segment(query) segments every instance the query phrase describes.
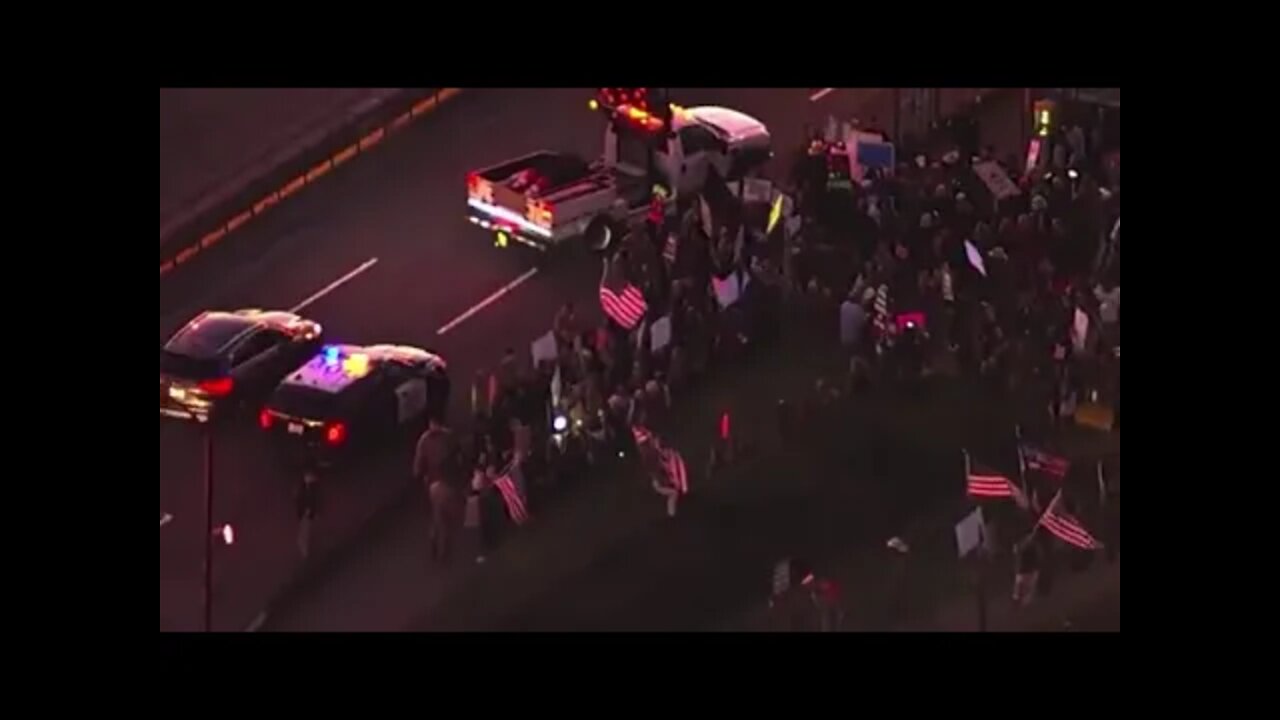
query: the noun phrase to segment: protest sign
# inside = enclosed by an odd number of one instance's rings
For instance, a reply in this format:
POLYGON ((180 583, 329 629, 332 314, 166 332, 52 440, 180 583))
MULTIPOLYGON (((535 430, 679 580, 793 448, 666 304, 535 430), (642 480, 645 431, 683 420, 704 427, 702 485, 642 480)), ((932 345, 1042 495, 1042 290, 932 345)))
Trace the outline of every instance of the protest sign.
POLYGON ((671 321, 671 317, 668 315, 660 318, 653 323, 650 329, 651 350, 654 352, 660 351, 670 343, 672 330, 671 321))
POLYGON ((1012 181, 1001 167, 996 162, 984 162, 973 166, 974 172, 997 200, 1001 200, 1021 195, 1021 189, 1012 181))
POLYGON ((558 356, 558 351, 556 339, 553 332, 549 331, 531 344, 531 351, 533 362, 535 366, 544 361, 555 361, 558 356))

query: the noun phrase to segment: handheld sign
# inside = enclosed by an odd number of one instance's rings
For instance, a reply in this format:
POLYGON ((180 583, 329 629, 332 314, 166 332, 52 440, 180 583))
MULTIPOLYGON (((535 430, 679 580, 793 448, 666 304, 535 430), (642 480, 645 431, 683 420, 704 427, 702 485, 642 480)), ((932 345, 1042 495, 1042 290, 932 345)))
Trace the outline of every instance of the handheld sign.
POLYGON ((1002 200, 1020 195, 1021 191, 996 162, 984 162, 973 166, 974 172, 997 200, 1002 200))
POLYGON ((656 352, 661 350, 670 344, 672 331, 671 322, 671 317, 668 315, 660 318, 654 322, 650 329, 651 350, 656 352))
POLYGON ((1089 328, 1089 317, 1082 309, 1076 308, 1074 316, 1074 320, 1072 330, 1072 340, 1074 348, 1078 352, 1083 352, 1085 348, 1085 344, 1089 328))
POLYGON ((555 336, 553 332, 549 331, 531 344, 531 355, 535 366, 544 361, 553 361, 557 359, 558 355, 557 345, 555 336))
POLYGON ((982 544, 984 520, 980 506, 955 525, 955 530, 959 557, 965 557, 982 544))
POLYGON ((981 253, 971 241, 965 240, 965 248, 968 261, 971 266, 980 273, 983 277, 987 277, 987 271, 985 267, 985 263, 981 253))

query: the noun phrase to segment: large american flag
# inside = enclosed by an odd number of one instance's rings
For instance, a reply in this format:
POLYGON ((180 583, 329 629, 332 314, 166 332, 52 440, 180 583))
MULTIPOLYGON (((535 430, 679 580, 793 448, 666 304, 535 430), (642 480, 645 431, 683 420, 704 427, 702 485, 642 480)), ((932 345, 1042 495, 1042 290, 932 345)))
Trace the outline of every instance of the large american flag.
POLYGON ((517 481, 518 466, 514 462, 494 482, 494 486, 498 489, 506 506, 510 518, 518 525, 523 525, 530 519, 523 487, 523 482, 517 481))
POLYGON ((1038 522, 1038 526, 1043 526, 1052 534, 1062 540, 1074 546, 1089 550, 1103 549, 1103 544, 1091 535, 1075 517, 1064 509, 1062 505, 1063 493, 1059 491, 1038 522))
POLYGON ((646 314, 648 307, 642 292, 632 284, 628 283, 619 293, 602 284, 599 289, 600 300, 602 308, 608 317, 627 330, 633 329, 646 314))
POLYGON ((1026 469, 1041 472, 1056 480, 1061 481, 1065 479, 1070 469, 1070 463, 1067 459, 1052 454, 1044 450, 1025 444, 1019 447, 1026 469))

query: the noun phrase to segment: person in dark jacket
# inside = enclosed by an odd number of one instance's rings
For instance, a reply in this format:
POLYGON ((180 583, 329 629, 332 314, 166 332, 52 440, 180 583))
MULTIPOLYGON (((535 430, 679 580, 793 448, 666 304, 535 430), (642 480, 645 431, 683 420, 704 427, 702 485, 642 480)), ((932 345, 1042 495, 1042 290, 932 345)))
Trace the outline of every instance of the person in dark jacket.
POLYGON ((310 469, 304 472, 302 483, 299 487, 295 499, 295 508, 299 523, 297 540, 297 544, 301 557, 305 560, 309 555, 312 533, 312 527, 319 508, 319 477, 315 471, 310 469))

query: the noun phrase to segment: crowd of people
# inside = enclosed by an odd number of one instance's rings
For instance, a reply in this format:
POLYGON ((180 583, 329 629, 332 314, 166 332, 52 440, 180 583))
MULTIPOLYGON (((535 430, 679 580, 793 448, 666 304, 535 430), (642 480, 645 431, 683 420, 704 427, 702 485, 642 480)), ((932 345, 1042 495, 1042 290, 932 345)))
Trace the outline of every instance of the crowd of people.
MULTIPOLYGON (((481 538, 478 560, 482 562, 509 529, 526 522, 559 493, 617 464, 638 458, 671 516, 675 514, 679 497, 689 491, 685 458, 668 440, 674 402, 720 367, 776 337, 782 278, 764 243, 753 244, 745 233, 733 241, 735 228, 720 220, 708 234, 697 198, 686 199, 632 222, 621 212, 615 217, 621 241, 601 253, 601 288, 637 290, 643 298, 643 311, 633 319, 606 315, 603 324, 588 326, 572 303, 563 304, 551 323, 556 356, 533 361, 509 347, 494 371, 477 373, 471 387, 471 430, 464 438, 435 423, 420 439, 413 472, 430 490, 433 556, 447 559, 461 530, 474 528, 481 538), (715 288, 729 281, 736 287, 731 297, 715 288)), ((707 455, 709 472, 733 455, 728 432, 707 455)))
MULTIPOLYGON (((798 222, 773 225, 740 204, 687 195, 669 204, 656 192, 653 211, 636 222, 627 222, 624 205, 611 221, 618 243, 593 246, 602 253, 601 287, 618 296, 633 288, 643 300, 636 318, 611 318, 589 327, 573 304, 564 304, 551 323, 556 353, 535 363, 509 348, 494 371, 476 374, 470 390, 472 421, 465 438, 434 422, 419 442, 413 474, 429 488, 433 557, 448 559, 462 530, 475 529, 481 539, 477 561, 482 561, 511 529, 530 520, 562 491, 638 457, 671 515, 687 486, 672 477, 667 440, 674 409, 691 385, 778 337, 782 305, 787 295, 816 298, 838 317, 838 334, 849 361, 849 389, 887 381, 913 386, 934 375, 964 375, 978 379, 994 392, 1042 391, 1045 424, 1063 421, 1085 403, 1112 409, 1108 425, 1119 428, 1120 250, 1120 169, 1118 144, 1082 123, 1058 129, 1046 138, 1032 166, 1016 158, 997 160, 992 149, 956 148, 931 157, 923 154, 833 190, 823 142, 809 142, 800 150, 791 178, 798 222), (974 168, 992 161, 1019 185, 1019 192, 996 199, 974 168)), ((732 453, 727 431, 708 462, 721 462, 732 453)), ((1040 556, 1020 545, 1017 556, 1034 565, 1040 556)))

